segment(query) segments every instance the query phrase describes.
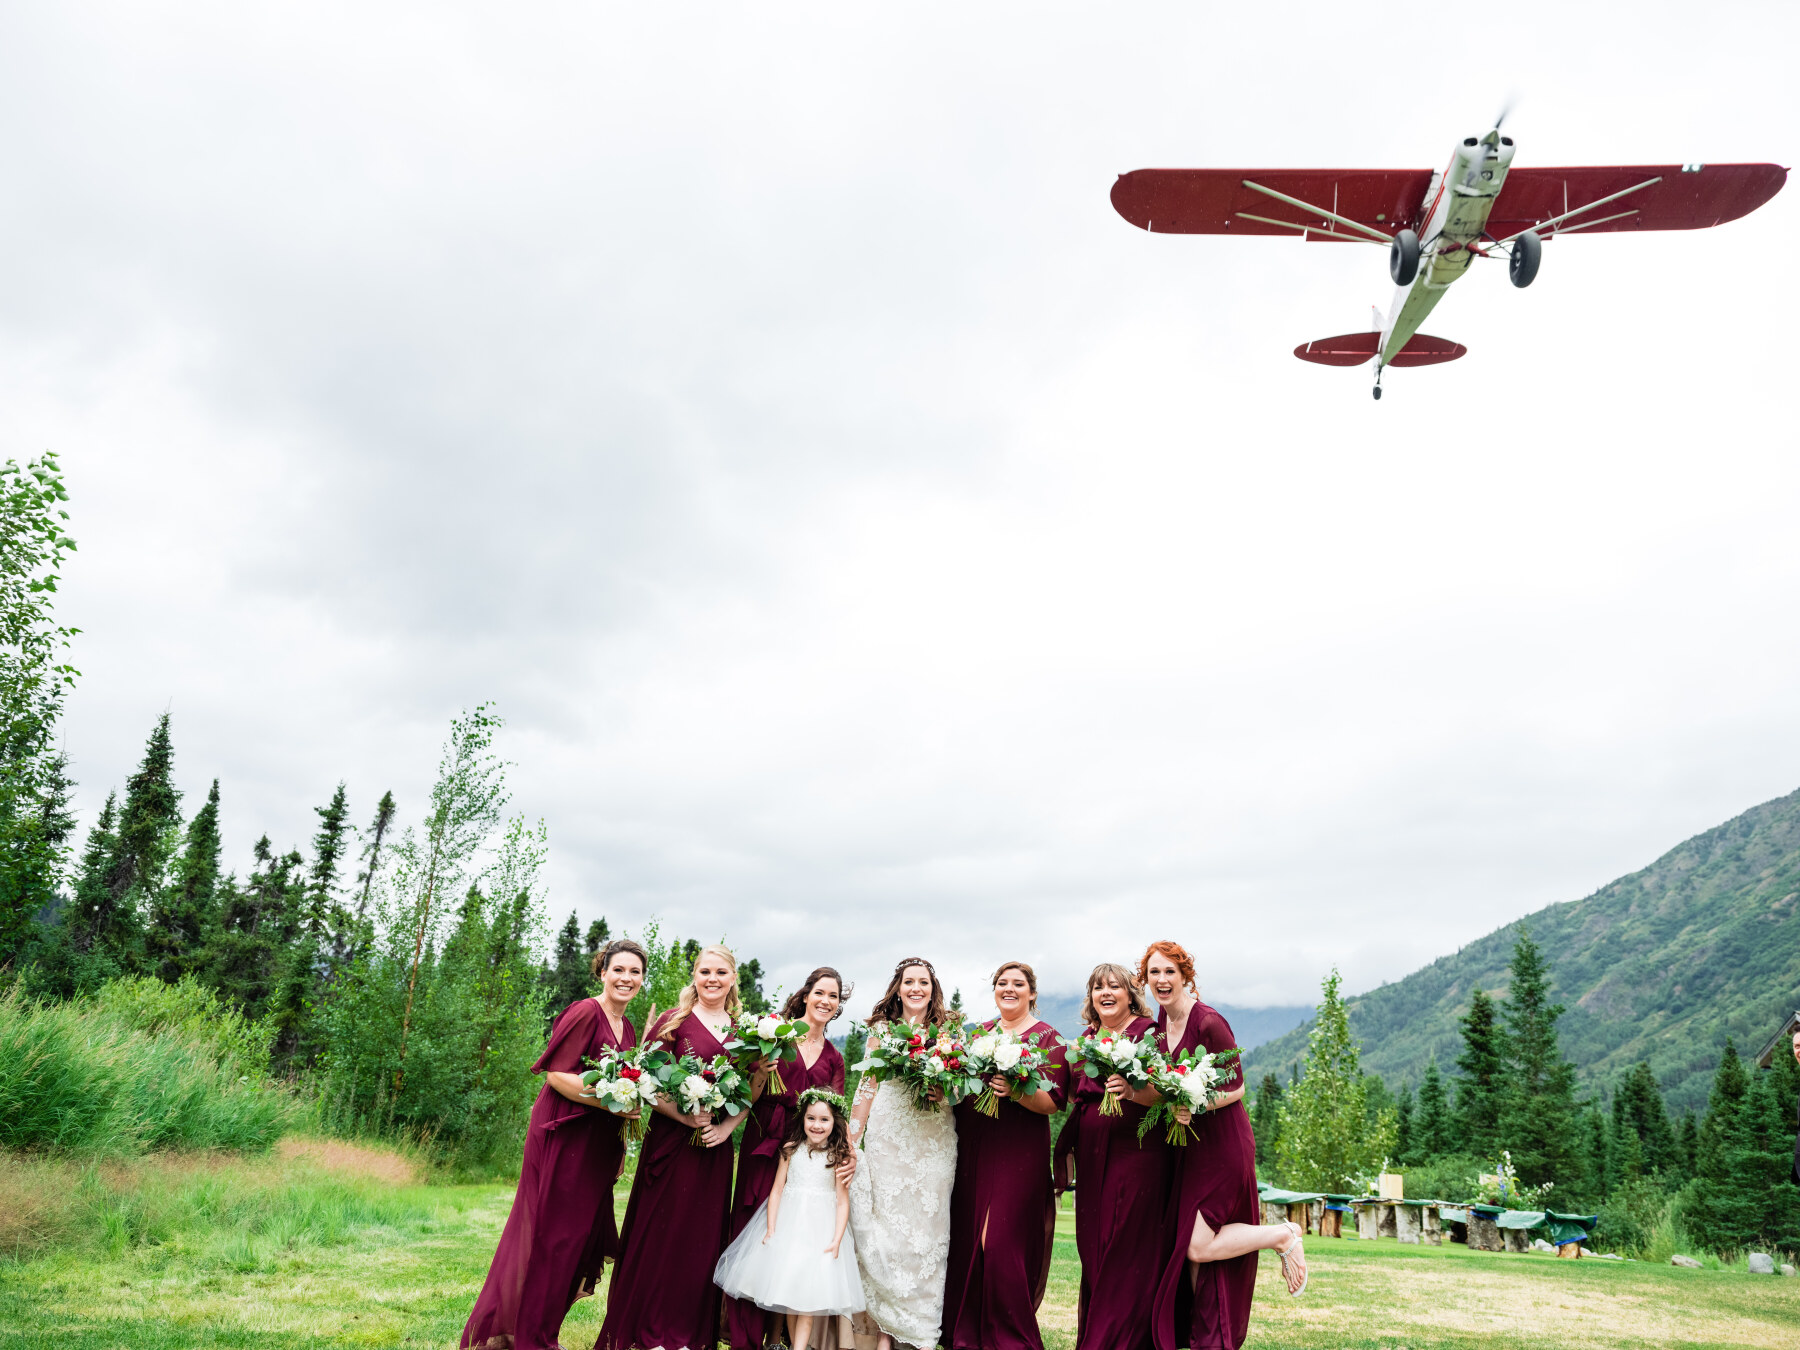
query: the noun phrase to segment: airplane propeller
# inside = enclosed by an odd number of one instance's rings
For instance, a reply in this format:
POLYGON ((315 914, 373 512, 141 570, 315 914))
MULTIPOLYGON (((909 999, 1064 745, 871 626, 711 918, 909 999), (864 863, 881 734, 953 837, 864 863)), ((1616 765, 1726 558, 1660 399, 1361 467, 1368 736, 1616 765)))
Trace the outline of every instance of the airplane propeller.
POLYGON ((1509 99, 1502 107, 1490 131, 1479 143, 1476 154, 1465 176, 1464 186, 1474 186, 1485 168, 1488 160, 1496 155, 1500 138, 1500 129, 1512 110, 1513 101, 1509 99))

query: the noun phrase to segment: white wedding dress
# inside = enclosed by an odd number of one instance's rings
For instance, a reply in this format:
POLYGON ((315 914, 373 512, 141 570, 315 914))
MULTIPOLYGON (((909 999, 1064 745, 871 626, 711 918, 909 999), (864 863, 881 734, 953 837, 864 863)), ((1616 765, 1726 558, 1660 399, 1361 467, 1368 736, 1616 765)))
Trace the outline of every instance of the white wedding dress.
POLYGON ((868 1316, 895 1341, 929 1349, 938 1345, 949 1246, 950 1198, 956 1170, 957 1136, 950 1106, 918 1110, 905 1089, 871 1087, 866 1081, 857 1094, 875 1093, 863 1137, 862 1156, 849 1188, 851 1224, 868 1316))

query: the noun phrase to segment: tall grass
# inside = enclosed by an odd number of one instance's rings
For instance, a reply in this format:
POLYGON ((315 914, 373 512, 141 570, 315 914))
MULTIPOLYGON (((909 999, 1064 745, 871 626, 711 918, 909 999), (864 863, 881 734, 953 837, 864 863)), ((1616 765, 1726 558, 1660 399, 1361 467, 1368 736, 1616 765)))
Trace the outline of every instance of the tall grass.
MULTIPOLYGON (((234 1014, 206 1005, 211 996, 193 987, 147 988, 157 982, 126 981, 91 999, 42 1004, 12 989, 0 996, 0 1146, 119 1155, 162 1149, 263 1149, 275 1142, 297 1117, 292 1094, 262 1080, 256 1032, 234 1014)), ((266 1041, 259 1051, 266 1064, 266 1041)))

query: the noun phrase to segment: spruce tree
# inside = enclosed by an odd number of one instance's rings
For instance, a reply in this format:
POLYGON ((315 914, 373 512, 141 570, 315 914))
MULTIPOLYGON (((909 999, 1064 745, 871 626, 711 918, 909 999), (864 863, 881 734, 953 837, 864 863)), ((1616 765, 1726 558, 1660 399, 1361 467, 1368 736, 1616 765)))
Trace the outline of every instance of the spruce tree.
POLYGON ((313 840, 313 858, 307 872, 306 917, 311 966, 317 974, 309 997, 316 997, 335 979, 338 968, 355 942, 355 923, 339 892, 340 874, 353 826, 349 822, 346 785, 340 781, 326 806, 313 808, 321 821, 313 840))
POLYGON ((381 796, 367 834, 368 842, 360 853, 364 864, 358 875, 358 883, 361 888, 356 914, 359 926, 366 922, 374 882, 380 867, 382 847, 397 810, 391 791, 387 791, 381 796))
POLYGON ((1678 1135, 1678 1156, 1679 1176, 1684 1180, 1692 1178, 1694 1174, 1696 1156, 1698 1148, 1698 1122, 1694 1113, 1690 1110, 1684 1114, 1678 1135))
POLYGON ((1684 1213, 1694 1237, 1704 1246, 1715 1251, 1741 1247, 1752 1235, 1738 1202, 1735 1184, 1735 1153, 1739 1145, 1739 1120, 1749 1088, 1749 1080, 1732 1040, 1728 1038, 1710 1091, 1707 1112, 1697 1132, 1695 1180, 1688 1195, 1684 1213))
POLYGON ((1323 997, 1310 1033, 1304 1075, 1282 1100, 1276 1162, 1284 1183, 1297 1189, 1333 1192, 1357 1191, 1393 1153, 1395 1126, 1393 1111, 1382 1112, 1372 1121, 1366 1107, 1369 1084, 1361 1070, 1359 1047, 1349 1031, 1347 1011, 1339 995, 1341 979, 1335 968, 1322 984, 1323 997))
POLYGON ((540 978, 545 988, 547 1016, 552 1020, 573 1003, 587 996, 591 981, 590 960, 582 951, 581 930, 577 914, 572 910, 556 939, 553 965, 546 964, 540 978))
POLYGON ((183 850, 175 865, 172 882, 160 892, 146 936, 147 960, 151 970, 167 983, 200 970, 207 961, 206 949, 218 921, 217 902, 221 849, 219 818, 220 796, 219 780, 213 779, 206 801, 187 826, 183 850))
POLYGON ((591 922, 585 935, 585 949, 591 969, 591 961, 611 939, 610 927, 606 919, 602 917, 591 922))
POLYGON ((168 864, 175 851, 180 832, 179 793, 173 783, 170 714, 161 714, 147 743, 144 757, 137 771, 127 779, 124 802, 119 813, 116 844, 105 877, 116 908, 147 919, 158 907, 167 877, 168 864))
POLYGON ((75 883, 73 903, 65 915, 65 933, 79 973, 74 978, 75 987, 88 987, 134 966, 142 947, 142 930, 133 913, 120 907, 107 877, 118 846, 116 793, 110 792, 86 840, 75 883))
POLYGON ((1403 1083, 1396 1106, 1395 1162, 1403 1167, 1413 1165, 1418 1159, 1417 1139, 1415 1133, 1415 1106, 1414 1095, 1410 1082, 1403 1083))
POLYGON ((1775 1068, 1752 1073, 1731 1143, 1729 1163, 1736 1202, 1748 1212, 1749 1245, 1765 1250, 1800 1250, 1800 1190, 1790 1178, 1794 1159, 1794 1107, 1786 1098, 1784 1078, 1778 1060, 1775 1068))
POLYGON ((1456 1144, 1461 1151, 1486 1157, 1497 1156, 1499 1148, 1499 1122, 1504 1090, 1504 1034, 1497 1021, 1494 1004, 1485 992, 1477 988, 1472 992, 1469 1010, 1460 1021, 1464 1047, 1456 1062, 1460 1076, 1457 1082, 1455 1114, 1456 1144))
POLYGON ((1686 1170, 1680 1160, 1680 1150, 1674 1129, 1669 1120, 1660 1088, 1647 1062, 1641 1061, 1623 1076, 1614 1098, 1614 1117, 1621 1122, 1628 1122, 1640 1142, 1644 1169, 1673 1179, 1686 1170))
POLYGON ((1267 1073, 1256 1093, 1252 1116, 1256 1166, 1259 1176, 1272 1175, 1280 1133, 1280 1111, 1283 1095, 1281 1084, 1275 1074, 1267 1073))
POLYGON ((1583 1115, 1584 1173, 1580 1199, 1585 1204, 1596 1206, 1603 1202, 1609 1191, 1609 1157, 1607 1120, 1597 1106, 1590 1104, 1583 1115))
POLYGON ((1421 1163, 1451 1151, 1452 1125, 1442 1077, 1433 1054, 1428 1061, 1420 1085, 1415 1126, 1415 1150, 1421 1163))
POLYGON ((1580 1113, 1575 1095, 1575 1069, 1560 1052, 1555 1024, 1565 1007, 1550 1002, 1548 965, 1527 930, 1521 927, 1511 963, 1511 986, 1505 1007, 1507 1064, 1501 1101, 1499 1134, 1524 1185, 1571 1184, 1581 1176, 1581 1163, 1572 1135, 1580 1113))
POLYGON ((760 960, 753 958, 741 963, 738 971, 740 1000, 746 1010, 760 1015, 770 1011, 770 1005, 762 987, 763 975, 760 960))

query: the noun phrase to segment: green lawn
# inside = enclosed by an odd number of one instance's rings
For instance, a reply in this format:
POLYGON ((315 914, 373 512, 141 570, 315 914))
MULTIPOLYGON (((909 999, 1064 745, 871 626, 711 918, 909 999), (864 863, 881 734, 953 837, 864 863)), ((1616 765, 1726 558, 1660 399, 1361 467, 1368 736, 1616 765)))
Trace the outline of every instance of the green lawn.
MULTIPOLYGON (((83 1183, 96 1190, 116 1186, 96 1212, 105 1231, 93 1240, 0 1265, 0 1350, 178 1350, 206 1346, 283 1350, 331 1346, 454 1346, 510 1204, 510 1189, 498 1185, 426 1187, 337 1150, 332 1154, 196 1167, 83 1183)), ((1800 1346, 1800 1280, 1644 1265, 1317 1239, 1309 1241, 1313 1285, 1299 1301, 1286 1297, 1275 1260, 1265 1257, 1249 1345, 1264 1350, 1280 1347, 1471 1347, 1800 1346)), ((1072 1217, 1064 1214, 1042 1320, 1048 1350, 1065 1350, 1073 1343, 1075 1262, 1072 1217)), ((567 1350, 588 1350, 598 1329, 600 1301, 587 1299, 573 1311, 562 1336, 567 1350)))

